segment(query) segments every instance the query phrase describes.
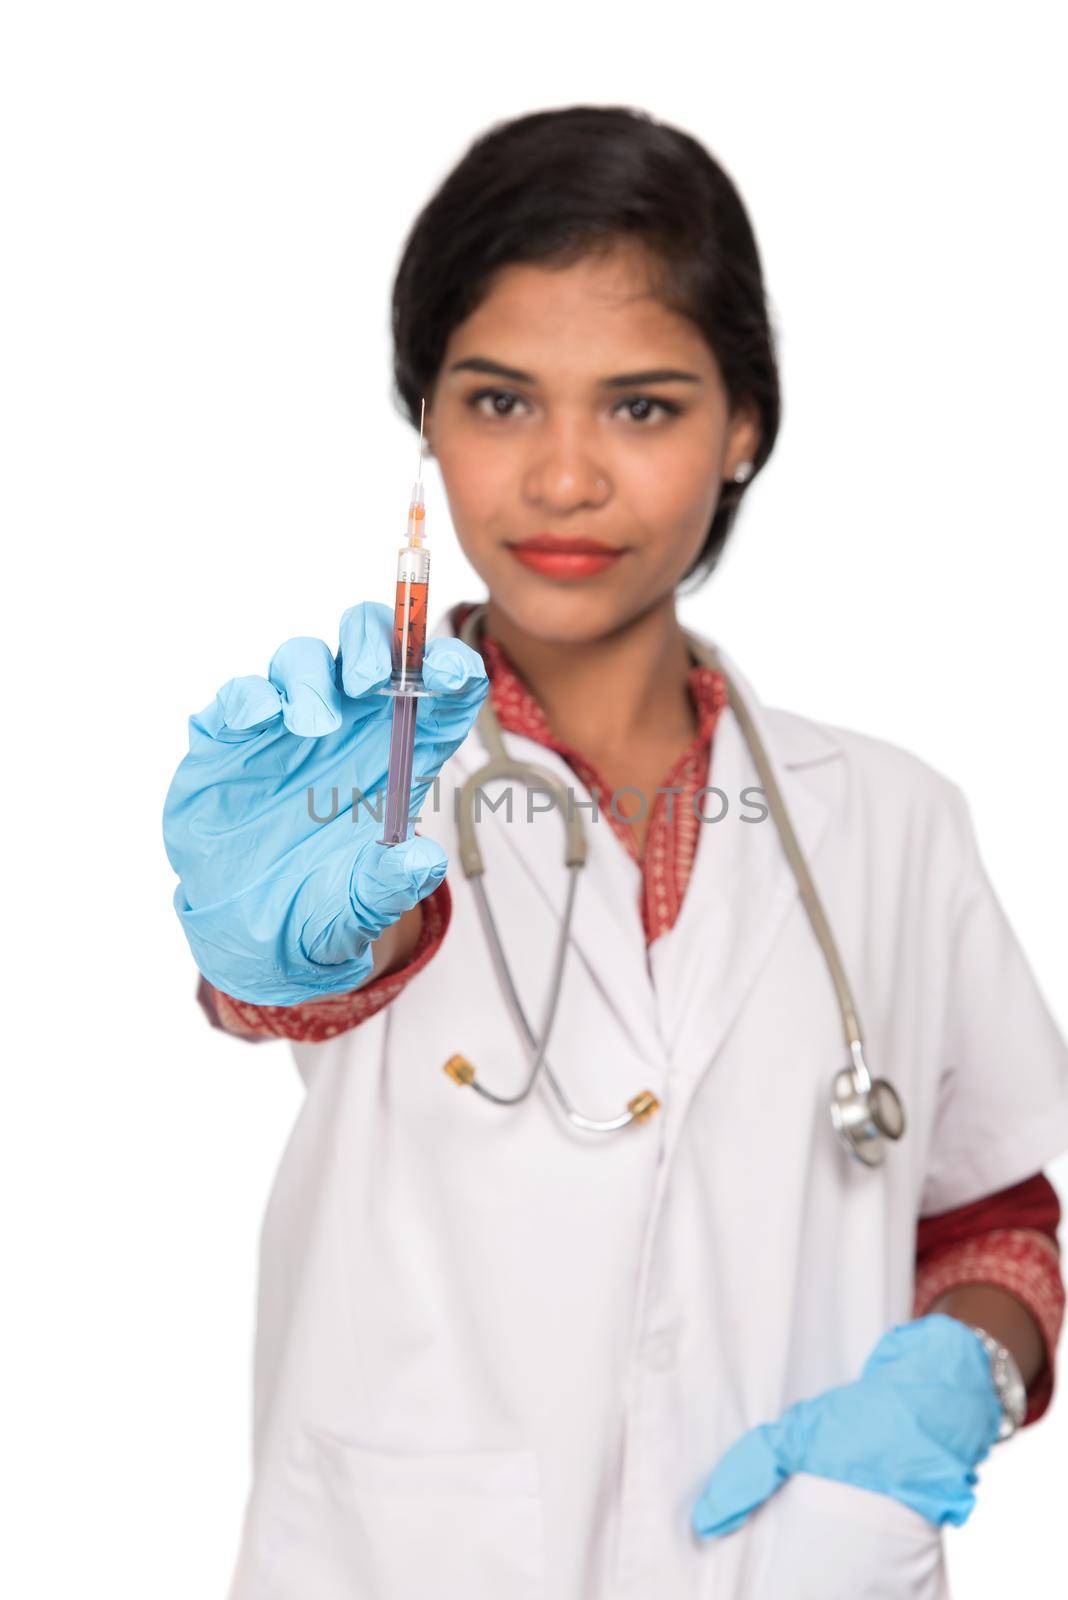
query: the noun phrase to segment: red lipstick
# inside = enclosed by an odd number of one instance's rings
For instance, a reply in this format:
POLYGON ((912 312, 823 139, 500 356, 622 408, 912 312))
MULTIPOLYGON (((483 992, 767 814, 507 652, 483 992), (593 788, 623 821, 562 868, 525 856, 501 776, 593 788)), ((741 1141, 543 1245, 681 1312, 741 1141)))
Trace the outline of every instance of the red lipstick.
POLYGON ((544 532, 524 540, 509 542, 507 548, 524 566, 545 576, 557 578, 584 578, 605 570, 619 560, 625 550, 593 538, 577 536, 563 536, 544 532))

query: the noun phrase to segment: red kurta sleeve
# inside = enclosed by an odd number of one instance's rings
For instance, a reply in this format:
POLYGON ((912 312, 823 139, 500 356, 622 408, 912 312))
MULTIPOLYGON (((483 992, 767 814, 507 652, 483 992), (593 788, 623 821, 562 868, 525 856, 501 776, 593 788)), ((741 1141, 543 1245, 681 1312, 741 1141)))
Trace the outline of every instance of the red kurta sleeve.
POLYGON ((274 1037, 306 1042, 321 1042, 353 1028, 396 998, 441 946, 451 918, 451 894, 445 878, 422 902, 423 918, 419 938, 406 964, 400 970, 380 975, 354 991, 324 996, 292 1006, 262 1006, 239 1000, 216 989, 201 976, 196 996, 213 1026, 253 1042, 274 1037))
POLYGON ((922 1316, 941 1295, 964 1284, 1003 1287, 1030 1311, 1042 1333, 1047 1361, 1030 1386, 1024 1426, 1038 1420, 1048 1407, 1054 1389, 1056 1348, 1064 1318, 1066 1301, 1057 1233, 1062 1211, 1056 1190, 1045 1176, 1041 1174, 953 1210, 918 1219, 914 1316, 922 1316))

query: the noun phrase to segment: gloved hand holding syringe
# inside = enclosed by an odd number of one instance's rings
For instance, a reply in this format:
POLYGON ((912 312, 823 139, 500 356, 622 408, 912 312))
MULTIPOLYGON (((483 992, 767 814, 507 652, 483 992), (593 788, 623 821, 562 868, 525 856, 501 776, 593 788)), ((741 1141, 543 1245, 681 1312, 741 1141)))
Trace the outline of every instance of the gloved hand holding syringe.
POLYGON ((446 855, 434 838, 407 833, 438 772, 468 735, 489 685, 482 656, 449 634, 426 642, 428 556, 420 473, 410 507, 407 544, 402 549, 394 609, 374 600, 351 605, 342 617, 337 652, 320 638, 291 637, 274 652, 265 676, 232 677, 189 723, 189 749, 168 790, 163 823, 168 855, 179 877, 174 903, 200 971, 221 992, 252 1003, 283 1006, 353 989, 372 975, 376 940, 439 884, 446 870, 446 855))

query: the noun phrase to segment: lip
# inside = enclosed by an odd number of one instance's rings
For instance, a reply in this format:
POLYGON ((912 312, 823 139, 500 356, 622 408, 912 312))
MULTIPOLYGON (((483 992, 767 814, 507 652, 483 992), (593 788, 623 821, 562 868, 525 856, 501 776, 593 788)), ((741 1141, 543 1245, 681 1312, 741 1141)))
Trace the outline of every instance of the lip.
POLYGON ((600 573, 618 561, 625 552, 625 548, 616 548, 602 541, 585 536, 565 536, 543 532, 524 540, 509 542, 506 546, 514 557, 527 568, 543 576, 560 579, 581 579, 600 573))
POLYGON ((510 542, 508 547, 514 550, 541 551, 552 553, 614 555, 622 553, 620 549, 604 542, 590 537, 566 536, 543 532, 524 540, 510 542))
POLYGON ((614 551, 602 547, 597 550, 569 548, 546 548, 530 542, 507 547, 516 560, 530 570, 546 577, 566 580, 587 578, 605 570, 620 560, 624 552, 620 550, 614 551))

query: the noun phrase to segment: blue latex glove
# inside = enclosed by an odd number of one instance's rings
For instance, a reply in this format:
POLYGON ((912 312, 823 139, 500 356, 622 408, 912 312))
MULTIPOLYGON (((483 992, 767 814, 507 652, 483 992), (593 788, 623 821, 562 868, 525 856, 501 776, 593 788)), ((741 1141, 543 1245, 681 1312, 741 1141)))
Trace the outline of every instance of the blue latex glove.
MULTIPOLYGON (((342 617, 338 657, 318 638, 291 638, 273 657, 266 676, 230 679, 209 707, 189 719, 190 747, 170 786, 164 809, 164 836, 170 862, 181 879, 173 899, 198 967, 213 985, 229 995, 258 1004, 288 1005, 357 987, 373 970, 371 945, 384 929, 439 885, 448 862, 439 844, 413 834, 396 846, 381 846, 393 698, 371 692, 390 678, 393 611, 381 603, 355 605, 342 617), (309 812, 308 791, 313 788, 315 816, 329 817, 335 787, 339 813, 330 821, 317 821, 309 812), (367 797, 353 813, 352 789, 367 797)), ((443 636, 427 643, 422 676, 433 697, 418 700, 411 795, 413 817, 443 764, 466 738, 489 687, 482 656, 459 640, 443 636)))
POLYGON ((893 1496, 935 1524, 963 1524, 975 1505, 976 1465, 985 1458, 998 1435, 1002 1415, 987 1356, 976 1334, 960 1320, 936 1313, 894 1327, 880 1339, 857 1380, 791 1406, 778 1421, 754 1427, 726 1451, 702 1490, 691 1519, 698 1535, 721 1535, 733 1531, 794 1472, 802 1471, 893 1496))

